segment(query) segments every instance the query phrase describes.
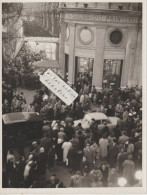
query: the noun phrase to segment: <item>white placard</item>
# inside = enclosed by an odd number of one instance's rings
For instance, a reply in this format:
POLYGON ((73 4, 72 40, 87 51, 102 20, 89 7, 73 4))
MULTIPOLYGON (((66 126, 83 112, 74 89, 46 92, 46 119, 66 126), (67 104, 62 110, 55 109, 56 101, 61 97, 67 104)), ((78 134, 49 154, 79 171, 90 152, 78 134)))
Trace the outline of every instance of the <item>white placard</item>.
POLYGON ((56 95, 64 102, 68 105, 69 105, 77 98, 78 94, 69 86, 60 78, 52 71, 49 69, 42 75, 40 75, 40 81, 49 89, 56 95))

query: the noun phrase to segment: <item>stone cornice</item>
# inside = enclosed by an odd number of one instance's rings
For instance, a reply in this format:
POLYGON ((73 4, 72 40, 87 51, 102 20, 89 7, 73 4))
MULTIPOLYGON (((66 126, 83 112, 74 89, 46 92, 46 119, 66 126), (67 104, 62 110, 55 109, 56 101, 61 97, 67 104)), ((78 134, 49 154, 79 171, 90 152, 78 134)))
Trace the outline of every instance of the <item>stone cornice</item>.
POLYGON ((83 8, 60 8, 59 7, 58 12, 63 13, 74 13, 78 14, 79 13, 84 14, 91 13, 89 14, 94 14, 98 13, 96 14, 108 15, 112 14, 117 15, 125 15, 123 14, 127 15, 126 14, 129 16, 141 16, 142 14, 142 12, 129 10, 115 10, 109 9, 105 10, 107 9, 90 8, 85 8, 87 9, 83 8))

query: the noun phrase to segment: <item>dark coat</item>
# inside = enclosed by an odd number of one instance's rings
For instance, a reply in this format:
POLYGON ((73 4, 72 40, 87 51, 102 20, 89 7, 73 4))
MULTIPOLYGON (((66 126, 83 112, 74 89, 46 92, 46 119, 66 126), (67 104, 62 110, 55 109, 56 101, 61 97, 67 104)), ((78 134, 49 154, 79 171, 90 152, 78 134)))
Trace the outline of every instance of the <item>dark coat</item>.
POLYGON ((54 166, 55 158, 55 151, 51 148, 48 153, 48 159, 47 160, 49 168, 54 166))
POLYGON ((101 181, 103 182, 103 186, 106 187, 107 187, 108 177, 108 168, 106 166, 104 170, 101 168, 100 167, 101 174, 102 172, 103 177, 101 181))
POLYGON ((114 145, 113 145, 109 152, 109 162, 111 167, 115 167, 113 166, 115 165, 117 161, 117 157, 119 152, 119 148, 117 144, 116 144, 114 145))
POLYGON ((51 138, 49 137, 43 137, 41 140, 40 147, 43 147, 45 151, 45 153, 48 153, 49 148, 50 150, 51 144, 51 138))
POLYGON ((38 172, 41 176, 42 175, 46 173, 46 157, 45 153, 40 153, 38 157, 38 172))

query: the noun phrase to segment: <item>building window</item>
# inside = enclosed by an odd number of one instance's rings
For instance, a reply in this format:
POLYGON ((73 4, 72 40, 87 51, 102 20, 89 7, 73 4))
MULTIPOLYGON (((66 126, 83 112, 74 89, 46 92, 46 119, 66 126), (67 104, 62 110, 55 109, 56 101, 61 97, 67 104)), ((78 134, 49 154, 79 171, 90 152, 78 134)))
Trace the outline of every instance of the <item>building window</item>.
POLYGON ((85 26, 81 28, 80 27, 79 35, 79 39, 82 44, 86 44, 86 45, 91 43, 93 39, 94 35, 93 32, 89 27, 85 26))
POLYGON ((117 45, 121 43, 123 38, 122 32, 119 30, 115 30, 111 32, 109 38, 111 43, 115 45, 117 45))
POLYGON ((65 38, 67 42, 69 38, 70 31, 68 26, 66 26, 66 37, 65 38))

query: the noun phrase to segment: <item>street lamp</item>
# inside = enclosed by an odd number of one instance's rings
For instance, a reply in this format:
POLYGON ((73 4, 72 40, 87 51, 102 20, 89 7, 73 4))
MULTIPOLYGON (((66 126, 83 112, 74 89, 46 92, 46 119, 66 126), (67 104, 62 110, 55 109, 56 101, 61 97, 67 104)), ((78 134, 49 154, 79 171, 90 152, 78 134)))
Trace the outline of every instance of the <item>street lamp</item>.
POLYGON ((118 179, 118 184, 120 187, 124 187, 127 183, 127 179, 123 177, 119 178, 118 179))

